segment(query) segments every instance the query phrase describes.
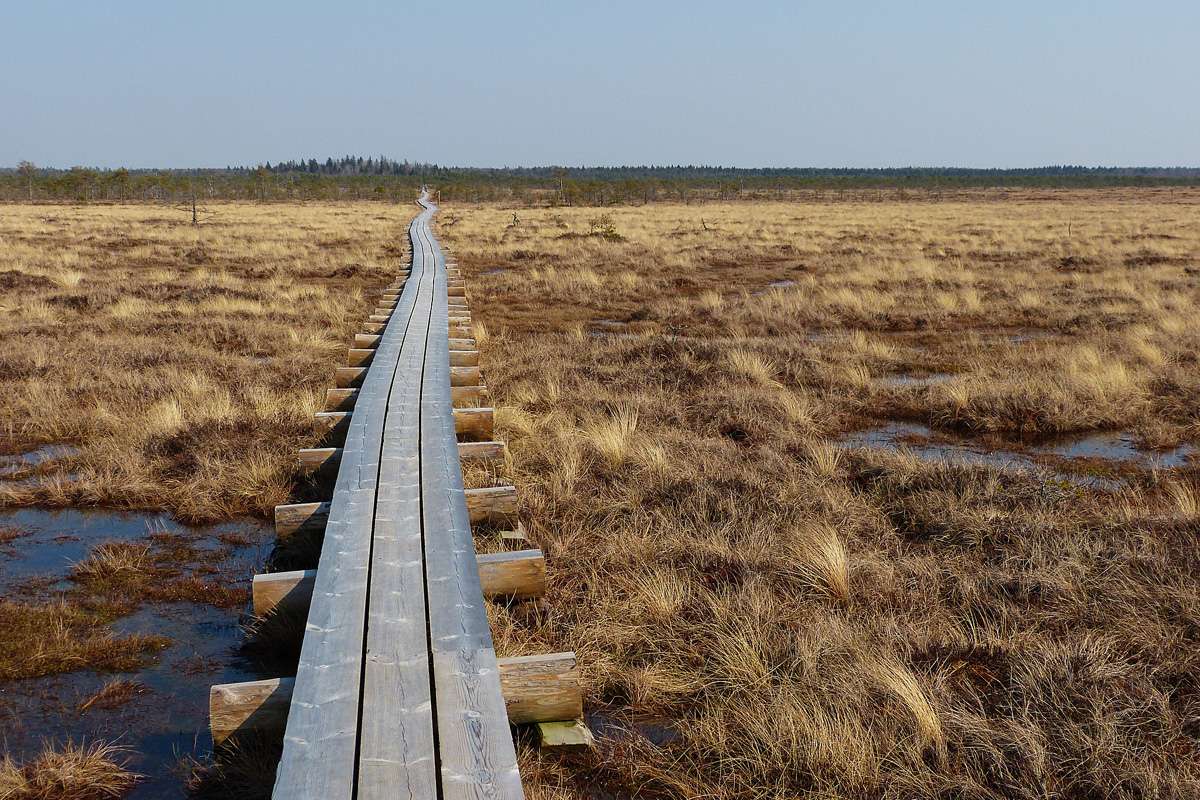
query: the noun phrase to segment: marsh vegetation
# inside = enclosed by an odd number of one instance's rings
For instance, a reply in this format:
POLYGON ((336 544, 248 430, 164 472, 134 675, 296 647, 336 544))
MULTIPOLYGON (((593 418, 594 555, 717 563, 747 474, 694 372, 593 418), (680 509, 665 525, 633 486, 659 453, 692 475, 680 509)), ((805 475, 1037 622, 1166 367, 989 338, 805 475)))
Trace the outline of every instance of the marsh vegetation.
POLYGON ((8 798, 159 797, 183 794, 186 777, 177 762, 207 752, 207 690, 212 683, 261 677, 252 656, 243 653, 240 620, 249 596, 249 579, 270 554, 271 535, 261 519, 292 494, 313 490, 296 469, 296 449, 315 442, 312 416, 377 288, 390 280, 406 252, 399 236, 410 215, 406 207, 321 204, 267 208, 225 203, 199 227, 186 214, 159 206, 5 206, 0 219, 0 675, 0 715, 6 761, 0 773, 0 796, 8 798))
MULTIPOLYGON (((529 796, 884 797, 1188 797, 1200 790, 1200 590, 1196 590, 1198 501, 1200 236, 1193 222, 1200 196, 1181 190, 1016 193, 1005 202, 767 202, 584 209, 449 205, 438 230, 463 267, 507 463, 467 470, 471 484, 517 483, 525 529, 551 565, 547 599, 490 608, 498 655, 577 650, 597 750, 563 757, 522 741, 523 774, 529 796)), ((181 756, 203 757, 204 695, 209 683, 282 675, 294 667, 297 619, 253 624, 247 648, 238 624, 250 573, 267 558, 270 534, 258 521, 276 503, 320 494, 295 468, 295 448, 317 444, 311 415, 374 295, 402 263, 407 206, 225 204, 199 229, 158 206, 7 206, 0 222, 0 420, 1 669, 8 758, 0 770, 0 792, 23 798, 184 792, 184 775, 164 771, 181 756), (40 733, 59 736, 44 753, 40 733)), ((279 742, 243 741, 216 762, 192 763, 195 796, 265 796, 279 742)), ((313 566, 316 542, 276 553, 287 568, 313 566)), ((480 551, 503 546, 481 534, 480 551)))
POLYGON ((452 205, 441 214, 439 233, 466 272, 487 374, 529 535, 547 554, 551 584, 545 605, 493 609, 499 654, 574 649, 580 656, 598 749, 567 758, 525 747, 523 771, 531 796, 796 797, 1188 797, 1200 792, 1200 626, 1198 481, 1200 242, 1194 193, 1031 192, 1005 203, 759 203, 608 210, 611 235, 595 235, 594 209, 522 209, 452 205), (907 425, 883 440, 866 432, 907 425))

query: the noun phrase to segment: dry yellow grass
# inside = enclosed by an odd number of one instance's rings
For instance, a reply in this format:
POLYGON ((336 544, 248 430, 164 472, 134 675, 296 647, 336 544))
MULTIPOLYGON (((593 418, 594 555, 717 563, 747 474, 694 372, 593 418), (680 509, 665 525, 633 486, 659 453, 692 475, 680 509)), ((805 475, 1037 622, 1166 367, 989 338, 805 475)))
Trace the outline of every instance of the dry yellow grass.
POLYGON ((530 797, 642 796, 727 798, 1188 797, 1200 793, 1200 608, 1196 461, 1166 472, 1132 471, 1115 491, 987 465, 929 462, 912 452, 850 451, 836 445, 839 435, 883 418, 917 421, 950 432, 989 432, 1017 450, 1032 436, 1123 427, 1148 446, 1200 440, 1200 327, 1200 231, 1194 192, 1027 192, 1007 202, 671 205, 610 209, 613 235, 593 235, 595 209, 523 209, 514 228, 510 208, 456 205, 443 211, 441 234, 467 275, 474 316, 489 331, 482 360, 521 495, 523 523, 548 556, 550 589, 545 604, 492 609, 493 632, 501 655, 573 648, 581 656, 592 723, 604 733, 595 752, 567 757, 523 747, 522 770, 530 797), (928 383, 893 376, 950 374, 928 383))
POLYGON ((403 264, 409 206, 326 204, 271 206, 224 204, 210 222, 194 228, 180 213, 156 206, 4 206, 0 224, 0 452, 19 452, 50 443, 72 443, 78 451, 0 483, 0 505, 89 505, 166 508, 184 520, 215 520, 241 513, 264 514, 286 498, 295 480, 294 451, 313 441, 312 417, 357 326, 372 307, 372 296, 403 264))
POLYGON ((138 776, 125 768, 126 752, 118 747, 101 743, 77 744, 69 742, 60 748, 47 747, 39 757, 24 766, 18 766, 7 758, 0 763, 0 797, 4 800, 115 800, 125 795, 137 782, 138 776))

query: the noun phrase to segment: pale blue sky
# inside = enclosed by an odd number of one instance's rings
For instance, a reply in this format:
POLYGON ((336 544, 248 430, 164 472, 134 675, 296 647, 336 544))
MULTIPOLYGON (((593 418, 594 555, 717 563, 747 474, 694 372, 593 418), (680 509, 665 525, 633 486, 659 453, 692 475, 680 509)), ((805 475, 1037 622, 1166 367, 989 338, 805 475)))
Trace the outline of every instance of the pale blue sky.
POLYGON ((717 2, 382 2, 89 0, 5 1, 0 14, 0 166, 26 158, 45 165, 214 166, 355 153, 459 165, 700 163, 742 166, 1028 166, 1058 163, 1117 165, 1200 165, 1200 3, 1192 2, 717 2))

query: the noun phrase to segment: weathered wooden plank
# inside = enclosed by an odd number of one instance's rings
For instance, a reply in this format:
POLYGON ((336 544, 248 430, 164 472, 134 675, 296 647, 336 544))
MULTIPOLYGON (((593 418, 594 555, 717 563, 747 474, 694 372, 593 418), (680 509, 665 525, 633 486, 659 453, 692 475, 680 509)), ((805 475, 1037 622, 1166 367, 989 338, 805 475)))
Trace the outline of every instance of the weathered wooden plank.
POLYGON ((329 507, 322 546, 273 796, 281 800, 306 797, 327 800, 351 800, 355 796, 367 604, 375 510, 388 401, 406 329, 418 294, 419 279, 406 281, 398 308, 378 322, 387 322, 360 391, 326 410, 356 409, 350 420, 334 491, 329 507))
MULTIPOLYGON (((574 652, 501 659, 497 661, 500 683, 510 724, 519 724, 572 719, 582 704, 582 696, 574 652)), ((264 680, 215 685, 210 690, 210 728, 214 741, 221 742, 234 733, 279 731, 285 726, 294 688, 294 678, 275 678, 264 680)))
POLYGON ((357 787, 358 800, 436 797, 438 780, 425 595, 421 501, 420 397, 422 373, 439 365, 426 365, 426 343, 436 275, 413 233, 424 225, 425 211, 410 223, 410 237, 413 241, 413 274, 409 283, 418 282, 414 305, 400 352, 388 402, 375 515, 368 614, 357 787))
MULTIPOLYGON (((422 499, 429 633, 435 691, 442 797, 448 800, 463 798, 523 798, 523 793, 502 693, 475 557, 452 416, 449 370, 426 370, 423 379, 421 426, 422 499)), ((427 364, 448 364, 449 356, 445 266, 431 233, 425 228, 419 232, 432 253, 437 274, 426 354, 427 364)))

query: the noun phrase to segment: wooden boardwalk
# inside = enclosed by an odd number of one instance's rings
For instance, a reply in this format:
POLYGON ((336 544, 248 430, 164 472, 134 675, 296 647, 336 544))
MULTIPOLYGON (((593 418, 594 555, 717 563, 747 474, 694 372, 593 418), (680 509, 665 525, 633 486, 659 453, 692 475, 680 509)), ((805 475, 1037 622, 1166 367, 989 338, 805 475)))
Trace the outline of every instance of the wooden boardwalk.
POLYGON ((515 516, 515 490, 511 487, 464 491, 460 458, 504 458, 501 442, 459 442, 474 432, 492 433, 490 408, 454 409, 486 396, 470 334, 464 286, 450 269, 428 223, 437 208, 422 194, 422 211, 409 226, 413 257, 409 274, 391 289, 350 353, 350 367, 340 369, 324 421, 345 438, 341 447, 302 451, 301 462, 336 466, 336 479, 329 502, 277 508, 277 527, 283 535, 299 530, 325 528, 316 571, 262 575, 255 578, 255 612, 268 615, 287 603, 294 610, 307 603, 307 620, 296 678, 214 687, 211 704, 214 740, 248 729, 267 729, 287 720, 273 797, 336 800, 384 798, 518 798, 523 796, 510 723, 560 721, 569 728, 582 711, 573 653, 497 661, 488 624, 485 597, 523 598, 541 593, 545 565, 538 550, 476 556, 471 523, 515 516))

